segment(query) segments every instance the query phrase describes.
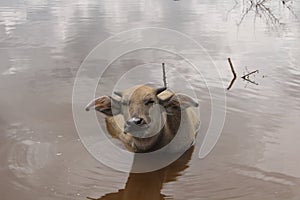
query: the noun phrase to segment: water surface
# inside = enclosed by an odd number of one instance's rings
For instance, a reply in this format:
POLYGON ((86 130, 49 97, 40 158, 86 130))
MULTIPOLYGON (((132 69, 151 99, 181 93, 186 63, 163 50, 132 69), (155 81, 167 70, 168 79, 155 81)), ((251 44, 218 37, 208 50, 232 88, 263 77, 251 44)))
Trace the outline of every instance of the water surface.
MULTIPOLYGON (((137 1, 103 0, 57 1, 39 0, 13 1, 5 0, 0 3, 0 94, 0 163, 0 191, 2 199, 83 199, 87 197, 107 199, 141 199, 141 191, 144 199, 253 199, 300 199, 299 143, 300 93, 300 73, 299 68, 300 42, 299 3, 290 1, 285 5, 278 1, 267 4, 277 20, 263 13, 254 14, 252 9, 243 17, 249 5, 229 0, 199 1, 191 0, 183 1, 137 1), (75 76, 80 65, 89 52, 100 42, 113 35, 125 30, 149 26, 173 29, 188 35, 204 46, 217 65, 225 86, 216 90, 224 91, 233 77, 227 62, 229 56, 233 61, 238 77, 231 89, 226 92, 227 100, 226 119, 221 137, 212 153, 203 160, 198 159, 199 142, 179 160, 166 168, 147 174, 127 174, 110 169, 92 158, 82 145, 77 134, 72 116, 72 89, 75 76), (239 77, 257 68, 259 72, 250 77, 256 84, 244 81, 239 77)), ((200 97, 202 126, 200 133, 207 130, 211 115, 210 97, 205 85, 187 69, 182 68, 176 56, 162 56, 162 54, 150 54, 152 59, 166 60, 185 77, 189 77, 195 90, 200 97)), ((107 73, 108 82, 115 72, 125 72, 129 67, 147 62, 149 56, 135 55, 123 56, 114 62, 115 70, 107 73)), ((154 70, 149 76, 155 81, 160 80, 161 74, 154 70)), ((168 78, 172 84, 176 83, 176 75, 170 72, 168 78)), ((207 80, 216 80, 219 76, 208 72, 207 80)), ((134 84, 138 77, 127 84, 134 84)))

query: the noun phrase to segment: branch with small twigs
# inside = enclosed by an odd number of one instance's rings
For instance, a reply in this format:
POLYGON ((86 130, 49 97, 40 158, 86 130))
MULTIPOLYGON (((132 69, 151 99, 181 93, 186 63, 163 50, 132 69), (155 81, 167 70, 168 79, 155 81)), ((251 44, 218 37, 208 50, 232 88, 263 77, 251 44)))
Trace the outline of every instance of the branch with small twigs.
MULTIPOLYGON (((230 90, 234 83, 237 77, 237 75, 234 69, 234 67, 230 58, 228 58, 228 62, 230 66, 233 76, 233 78, 230 83, 228 87, 227 86, 227 90, 230 90)), ((251 80, 249 77, 251 75, 257 73, 259 73, 259 70, 255 70, 255 71, 250 72, 245 75, 241 77, 242 79, 253 84, 258 85, 258 83, 255 83, 257 82, 251 80)))

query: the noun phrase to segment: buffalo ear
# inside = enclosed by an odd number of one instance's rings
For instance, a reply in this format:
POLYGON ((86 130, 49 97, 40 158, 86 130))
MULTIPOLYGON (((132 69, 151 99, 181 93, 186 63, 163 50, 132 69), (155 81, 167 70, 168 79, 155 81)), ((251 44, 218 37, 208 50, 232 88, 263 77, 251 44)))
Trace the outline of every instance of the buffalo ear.
POLYGON ((182 94, 172 94, 174 95, 169 95, 169 98, 167 98, 163 101, 161 101, 161 105, 164 106, 167 112, 167 113, 171 114, 174 112, 184 110, 189 107, 198 107, 199 105, 194 99, 186 95, 182 94))
POLYGON ((86 111, 89 111, 91 107, 92 107, 96 108, 94 109, 108 116, 111 116, 116 115, 120 113, 121 107, 120 101, 117 100, 109 96, 104 96, 97 98, 91 101, 86 107, 86 111))

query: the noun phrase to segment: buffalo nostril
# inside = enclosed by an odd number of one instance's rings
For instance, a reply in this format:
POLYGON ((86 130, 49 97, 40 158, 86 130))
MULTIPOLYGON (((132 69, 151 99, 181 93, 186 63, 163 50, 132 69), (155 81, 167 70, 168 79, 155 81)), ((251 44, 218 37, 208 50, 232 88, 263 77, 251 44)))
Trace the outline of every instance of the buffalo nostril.
POLYGON ((142 125, 144 120, 141 118, 139 118, 136 122, 137 125, 142 125))
POLYGON ((128 126, 137 125, 139 126, 144 124, 145 123, 143 119, 141 118, 134 117, 126 121, 126 125, 128 126))
POLYGON ((138 132, 142 130, 143 128, 147 127, 146 124, 145 120, 142 118, 141 118, 134 117, 126 121, 124 128, 124 132, 127 133, 133 133, 137 131, 138 132))

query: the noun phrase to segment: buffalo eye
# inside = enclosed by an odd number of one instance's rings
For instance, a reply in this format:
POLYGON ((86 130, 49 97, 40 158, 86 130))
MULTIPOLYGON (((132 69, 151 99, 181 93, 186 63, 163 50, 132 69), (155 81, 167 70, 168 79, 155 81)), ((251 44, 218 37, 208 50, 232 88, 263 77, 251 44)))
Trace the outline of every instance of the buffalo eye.
POLYGON ((151 105, 155 103, 156 102, 152 99, 147 100, 145 101, 145 105, 151 105))

